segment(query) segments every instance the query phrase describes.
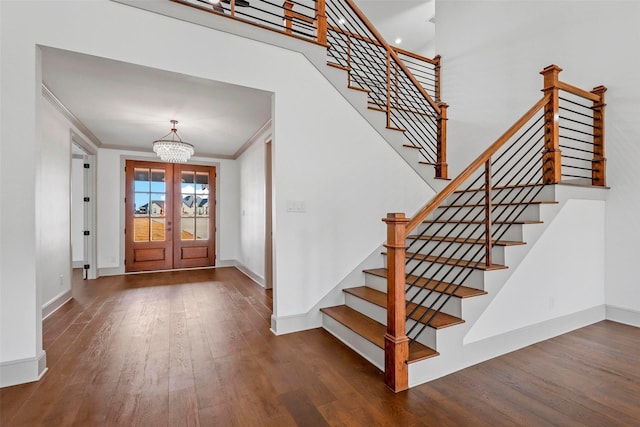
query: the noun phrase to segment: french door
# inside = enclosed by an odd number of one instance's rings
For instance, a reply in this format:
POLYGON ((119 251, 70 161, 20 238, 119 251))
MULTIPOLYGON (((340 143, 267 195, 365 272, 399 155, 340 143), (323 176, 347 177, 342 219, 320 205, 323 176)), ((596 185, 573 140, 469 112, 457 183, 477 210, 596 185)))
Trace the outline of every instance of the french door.
POLYGON ((215 167, 139 161, 126 161, 126 188, 125 271, 130 272, 211 266, 215 265, 215 167))

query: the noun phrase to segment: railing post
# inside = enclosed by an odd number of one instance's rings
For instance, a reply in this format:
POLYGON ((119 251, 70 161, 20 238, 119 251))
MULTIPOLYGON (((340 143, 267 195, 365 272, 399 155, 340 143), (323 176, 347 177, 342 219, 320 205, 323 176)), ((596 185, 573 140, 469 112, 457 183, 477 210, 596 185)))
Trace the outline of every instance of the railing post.
POLYGON ((235 15, 236 0, 230 0, 230 13, 233 18, 235 15))
POLYGON ((391 51, 387 48, 386 55, 386 67, 387 99, 387 106, 386 110, 387 116, 387 128, 391 127, 391 51))
POLYGON ((491 158, 489 158, 485 163, 485 253, 486 251, 485 260, 485 265, 489 268, 492 264, 492 235, 491 230, 492 226, 491 213, 492 209, 491 192, 492 183, 491 158))
POLYGON ((327 43, 327 33, 328 29, 327 25, 326 8, 326 0, 317 0, 316 5, 316 16, 317 38, 317 42, 326 45, 327 43))
POLYGON ((285 33, 291 35, 292 33, 293 14, 292 12, 294 4, 292 1, 286 0, 285 0, 283 4, 284 13, 285 29, 285 33))
POLYGON ((437 119, 437 151, 436 156, 437 156, 435 169, 436 169, 435 178, 448 179, 448 166, 446 162, 447 140, 446 142, 447 112, 448 104, 439 101, 438 105, 440 112, 437 119))
POLYGON ((600 97, 599 101, 594 101, 593 106, 594 143, 592 166, 592 185, 597 186, 606 186, 606 169, 605 146, 605 117, 604 113, 605 103, 604 95, 607 89, 605 86, 598 86, 590 92, 600 97))
POLYGON ((540 72, 544 78, 544 85, 543 92, 550 94, 549 104, 545 108, 545 148, 543 154, 543 183, 548 184, 556 184, 560 182, 561 178, 561 169, 562 165, 561 158, 561 151, 559 147, 559 99, 558 74, 563 70, 556 65, 550 65, 540 72))
POLYGON ((434 67, 435 86, 434 93, 436 103, 437 102, 440 102, 441 88, 441 55, 437 55, 433 58, 435 62, 434 67))
POLYGON ((408 386, 408 370, 409 340, 406 335, 405 276, 406 271, 405 264, 406 225, 410 220, 402 213, 389 213, 383 220, 387 225, 387 242, 385 246, 387 250, 387 331, 384 338, 385 344, 385 382, 388 387, 395 392, 406 390, 408 386))

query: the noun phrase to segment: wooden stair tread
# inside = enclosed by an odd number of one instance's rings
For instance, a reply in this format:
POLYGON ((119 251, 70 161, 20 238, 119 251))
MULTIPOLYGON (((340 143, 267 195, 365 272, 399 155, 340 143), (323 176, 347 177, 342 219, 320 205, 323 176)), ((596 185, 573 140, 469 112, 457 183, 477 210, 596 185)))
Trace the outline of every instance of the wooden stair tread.
MULTIPOLYGON (((532 205, 553 204, 557 204, 557 201, 534 201, 530 202, 506 202, 492 203, 492 207, 499 206, 511 206, 532 205)), ((485 203, 475 203, 471 204, 462 204, 442 205, 438 206, 438 209, 447 208, 453 208, 474 207, 472 208, 479 207, 485 207, 485 203)))
POLYGON ((414 145, 408 144, 403 144, 404 149, 405 148, 416 149, 420 150, 422 147, 414 145))
POLYGON ((339 69, 345 71, 350 71, 350 68, 342 65, 330 62, 327 62, 327 66, 328 66, 339 69))
MULTIPOLYGON (((345 289, 343 291, 359 298, 386 309, 387 305, 387 294, 365 286, 345 289)), ((430 326, 436 329, 440 329, 462 323, 465 323, 463 319, 442 312, 438 312, 434 317, 431 322, 430 326)), ((413 303, 409 303, 406 309, 408 313, 415 310, 411 318, 415 321, 424 323, 435 311, 413 303)))
POLYGON ((487 266, 482 261, 474 261, 450 258, 446 257, 429 256, 417 253, 406 252, 406 258, 411 258, 415 260, 431 262, 440 264, 453 265, 461 267, 465 267, 488 271, 508 268, 506 265, 494 264, 487 266))
MULTIPOLYGON (((345 305, 323 308, 320 311, 322 312, 369 341, 378 347, 384 350, 384 336, 386 333, 386 326, 356 311, 345 305)), ((440 353, 415 341, 409 348, 409 363, 435 356, 440 353)))
MULTIPOLYGON (((453 290, 455 285, 445 282, 440 282, 427 278, 421 278, 414 275, 407 276, 407 287, 409 283, 413 283, 417 286, 427 290, 431 290, 448 295, 452 295, 459 298, 467 298, 486 294, 486 292, 481 290, 464 286, 459 286, 454 292, 453 290)), ((387 278, 388 270, 384 268, 374 269, 364 270, 365 273, 385 278, 387 278)))
MULTIPOLYGON (((459 238, 436 236, 426 236, 410 235, 406 238, 416 240, 431 240, 441 242, 448 242, 466 244, 485 244, 484 239, 476 238, 478 239, 468 238, 459 238)), ((491 245, 498 246, 510 246, 523 245, 527 243, 520 241, 498 240, 493 240, 491 245)))
POLYGON ((371 91, 371 90, 363 88, 356 86, 350 85, 349 84, 348 89, 350 89, 367 93, 370 93, 371 91))
POLYGON ((403 132, 406 132, 406 130, 401 128, 399 128, 392 126, 386 126, 387 129, 392 130, 403 132))

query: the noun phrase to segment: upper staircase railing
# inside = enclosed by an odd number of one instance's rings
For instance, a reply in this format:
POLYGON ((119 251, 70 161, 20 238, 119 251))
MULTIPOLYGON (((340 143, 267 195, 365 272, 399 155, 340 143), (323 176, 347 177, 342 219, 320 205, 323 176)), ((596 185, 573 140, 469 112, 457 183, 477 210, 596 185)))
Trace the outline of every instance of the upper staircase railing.
POLYGON ((395 391, 406 389, 408 378, 407 358, 409 345, 419 339, 423 331, 432 325, 451 298, 457 294, 475 271, 505 268, 492 260, 493 245, 521 244, 510 230, 513 224, 524 223, 529 206, 540 202, 544 186, 579 179, 578 183, 605 186, 604 131, 604 87, 600 86, 589 92, 558 80, 559 67, 553 65, 544 69, 544 96, 521 118, 465 169, 412 218, 406 218, 404 213, 391 213, 383 220, 388 224, 387 243, 388 288, 387 331, 385 338, 385 382, 395 391))
POLYGON ((352 0, 288 0, 282 1, 254 0, 170 0, 175 2, 241 21, 326 46, 329 60, 327 64, 347 71, 349 88, 368 92, 369 109, 381 111, 386 114, 386 128, 402 131, 406 138, 406 145, 420 151, 421 163, 434 166, 436 178, 448 178, 446 156, 446 104, 440 100, 440 56, 431 59, 389 45, 352 0))
POLYGON ((387 128, 402 130, 410 146, 419 149, 422 159, 422 163, 434 166, 436 178, 447 178, 446 149, 446 104, 440 102, 440 84, 439 79, 440 65, 439 58, 433 60, 392 47, 387 43, 352 0, 326 0, 327 36, 329 64, 346 70, 349 74, 349 87, 368 91, 370 109, 385 112, 387 117, 387 128), (411 68, 400 58, 411 59, 411 68), (420 75, 420 81, 413 73, 420 75))

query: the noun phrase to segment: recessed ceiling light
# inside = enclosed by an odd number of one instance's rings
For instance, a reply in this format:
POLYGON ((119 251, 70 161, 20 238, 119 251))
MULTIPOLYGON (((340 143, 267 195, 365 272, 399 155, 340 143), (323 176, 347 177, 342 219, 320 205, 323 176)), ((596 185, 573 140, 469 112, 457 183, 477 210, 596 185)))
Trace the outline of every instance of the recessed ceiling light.
POLYGON ((346 23, 345 19, 341 17, 339 20, 339 24, 344 25, 346 23))
POLYGON ((395 44, 401 44, 402 40, 402 39, 398 37, 398 38, 395 39, 395 44))

